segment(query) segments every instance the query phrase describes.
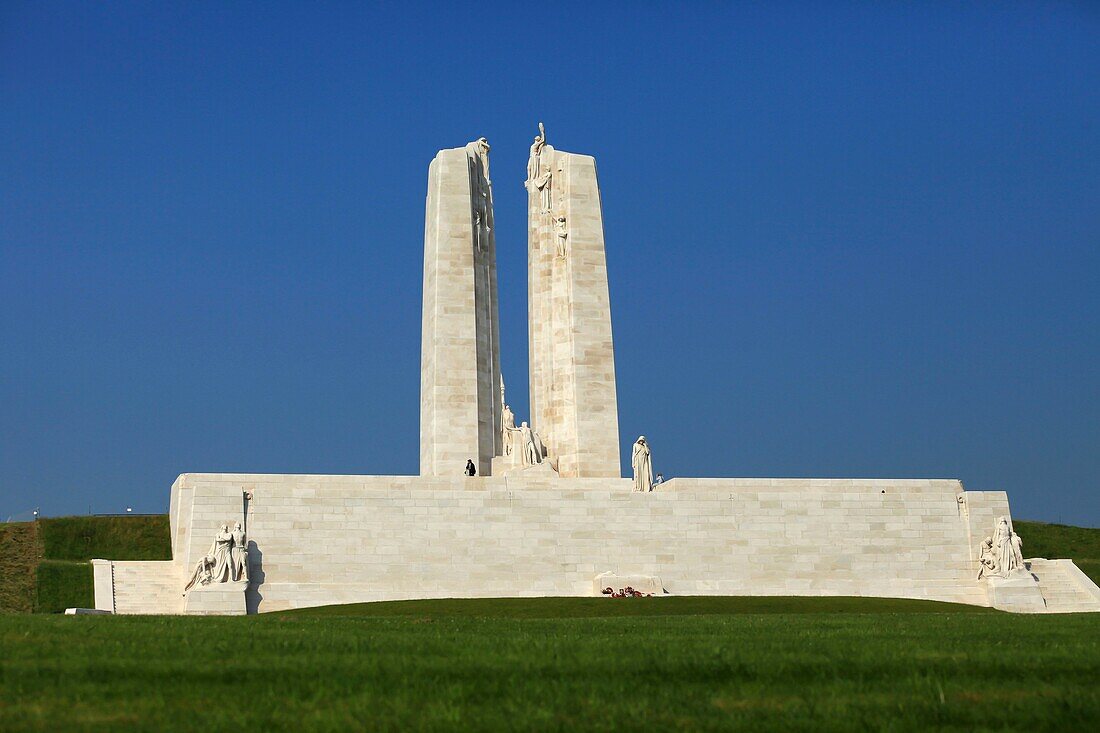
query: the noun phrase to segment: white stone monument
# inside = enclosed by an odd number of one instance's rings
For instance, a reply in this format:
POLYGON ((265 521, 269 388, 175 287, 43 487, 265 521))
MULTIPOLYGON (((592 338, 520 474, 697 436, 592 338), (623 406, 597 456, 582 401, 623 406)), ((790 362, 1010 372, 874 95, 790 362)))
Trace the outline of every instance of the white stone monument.
POLYGON ((957 479, 799 479, 673 478, 653 492, 652 453, 641 437, 632 450, 631 479, 620 472, 616 387, 600 194, 592 157, 554 151, 541 124, 527 165, 529 323, 531 424, 520 420, 505 405, 501 374, 493 209, 488 143, 484 138, 437 154, 429 167, 424 246, 420 476, 378 476, 182 473, 171 487, 170 519, 173 560, 160 562, 93 560, 96 609, 112 613, 234 614, 353 602, 430 598, 601 595, 605 590, 694 595, 840 595, 933 599, 1028 612, 1100 611, 1100 589, 1069 560, 1024 559, 1004 491, 966 491, 957 479), (476 477, 464 476, 467 459, 475 462, 476 477))

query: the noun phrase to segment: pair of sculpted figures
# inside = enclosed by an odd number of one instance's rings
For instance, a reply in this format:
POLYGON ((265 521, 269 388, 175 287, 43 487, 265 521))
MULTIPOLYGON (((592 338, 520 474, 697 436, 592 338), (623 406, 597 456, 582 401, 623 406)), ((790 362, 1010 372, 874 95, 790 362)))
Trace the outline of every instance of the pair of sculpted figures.
POLYGON ((223 583, 229 581, 248 581, 248 557, 245 533, 239 521, 231 531, 228 524, 223 524, 206 555, 198 562, 184 590, 185 594, 197 584, 205 586, 211 583, 223 583))
POLYGON ((1022 554, 1022 542, 1018 534, 1013 531, 1006 517, 1002 516, 997 519, 994 535, 984 539, 979 560, 980 566, 977 579, 993 577, 1007 578, 1012 575, 1026 572, 1022 554))
POLYGON ((511 456, 513 465, 531 466, 542 463, 546 453, 545 447, 537 433, 524 421, 520 426, 516 427, 513 413, 506 403, 502 412, 502 436, 504 455, 511 456))
POLYGON ((566 254, 569 231, 566 215, 559 205, 558 211, 554 214, 553 193, 553 183, 554 173, 551 169, 550 160, 544 157, 543 152, 546 145, 546 133, 543 123, 539 122, 539 132, 531 145, 525 185, 529 192, 538 196, 539 206, 542 213, 550 216, 554 229, 558 257, 564 259, 566 254))

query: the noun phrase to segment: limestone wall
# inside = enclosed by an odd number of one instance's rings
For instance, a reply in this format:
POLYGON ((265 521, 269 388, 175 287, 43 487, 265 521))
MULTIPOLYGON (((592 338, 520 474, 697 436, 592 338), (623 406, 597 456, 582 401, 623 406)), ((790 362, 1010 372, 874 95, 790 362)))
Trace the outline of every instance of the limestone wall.
POLYGON ((949 480, 673 479, 651 494, 631 493, 629 480, 510 476, 500 478, 185 474, 173 485, 173 506, 180 525, 190 525, 190 532, 173 531, 175 559, 190 568, 206 551, 218 526, 241 519, 244 491, 252 492, 247 525, 255 590, 249 592, 249 610, 260 612, 332 603, 435 597, 590 595, 594 576, 607 570, 620 575, 658 575, 669 593, 735 595, 854 595, 921 598, 987 605, 985 587, 977 582, 971 522, 986 526, 985 515, 1008 513, 1002 492, 963 492, 960 482, 949 480))
POLYGON ((181 565, 172 561, 113 561, 114 612, 118 614, 181 614, 184 608, 183 587, 186 581, 181 565))

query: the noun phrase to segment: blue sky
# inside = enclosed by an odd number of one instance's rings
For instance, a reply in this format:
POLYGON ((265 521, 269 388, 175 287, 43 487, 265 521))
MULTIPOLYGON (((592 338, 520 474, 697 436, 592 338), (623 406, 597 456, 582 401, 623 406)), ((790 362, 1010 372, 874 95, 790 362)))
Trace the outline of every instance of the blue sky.
POLYGON ((211 471, 407 474, 417 472, 422 235, 427 166, 436 151, 485 135, 492 144, 505 379, 519 420, 527 417, 525 166, 529 141, 541 119, 555 148, 595 155, 602 188, 624 452, 640 432, 652 441, 656 469, 673 476, 958 477, 969 489, 1007 489, 1015 516, 1100 526, 1100 15, 1089 3, 477 4, 126 4, 4 2, 0 12, 0 519, 40 506, 44 514, 164 510, 176 474, 211 471))

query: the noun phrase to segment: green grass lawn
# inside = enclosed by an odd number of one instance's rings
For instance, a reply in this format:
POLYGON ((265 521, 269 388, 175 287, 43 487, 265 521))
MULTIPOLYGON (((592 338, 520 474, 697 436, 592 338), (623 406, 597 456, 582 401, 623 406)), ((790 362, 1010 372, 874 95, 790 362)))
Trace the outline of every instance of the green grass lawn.
POLYGON ((875 599, 811 599, 664 598, 658 599, 520 599, 366 604, 238 618, 0 616, 0 728, 4 730, 293 731, 382 730, 715 730, 736 728, 753 731, 894 730, 1091 730, 1100 724, 1100 615, 1026 616, 941 604, 875 599))
MULTIPOLYGON (((148 617, 68 617, 21 614, 0 615, 0 730, 216 731, 221 730, 713 730, 1090 730, 1100 726, 1100 614, 1022 617, 971 606, 894 599, 749 597, 740 598, 671 597, 644 599, 587 598, 434 600, 333 606, 242 618, 148 617)), ((18 611, 61 609, 66 605, 90 605, 90 556, 167 558, 167 522, 162 518, 73 518, 0 526, 0 608, 18 611)), ((1018 521, 1027 556, 1071 557, 1096 579, 1100 568, 1100 530, 1018 521)))

